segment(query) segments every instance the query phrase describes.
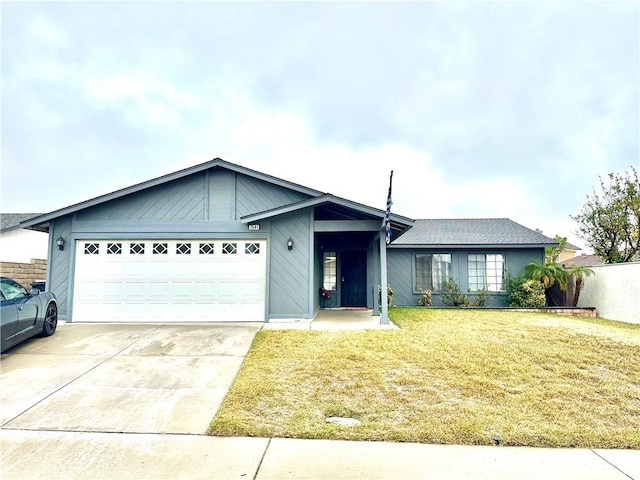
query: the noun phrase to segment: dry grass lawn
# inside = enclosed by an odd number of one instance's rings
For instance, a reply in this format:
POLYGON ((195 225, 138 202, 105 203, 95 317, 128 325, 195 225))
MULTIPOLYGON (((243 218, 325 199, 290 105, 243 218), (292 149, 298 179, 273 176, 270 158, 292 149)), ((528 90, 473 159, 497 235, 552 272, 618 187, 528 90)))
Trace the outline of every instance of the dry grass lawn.
POLYGON ((390 310, 391 319, 402 329, 394 331, 267 331, 259 332, 236 380, 209 429, 212 435, 342 439, 461 444, 490 444, 493 433, 501 436, 504 444, 555 447, 640 448, 640 325, 546 315, 461 309, 451 310, 399 308, 390 310), (325 423, 328 416, 354 417, 362 422, 358 427, 346 427, 325 423))

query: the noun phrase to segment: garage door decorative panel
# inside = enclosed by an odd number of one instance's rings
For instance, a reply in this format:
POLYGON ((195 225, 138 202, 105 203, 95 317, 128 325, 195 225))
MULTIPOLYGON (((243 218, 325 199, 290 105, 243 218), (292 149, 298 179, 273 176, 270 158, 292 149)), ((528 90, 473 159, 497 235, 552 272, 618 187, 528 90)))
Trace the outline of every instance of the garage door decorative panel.
POLYGON ((78 241, 75 276, 73 321, 166 322, 265 321, 266 240, 226 240, 140 240, 78 241))

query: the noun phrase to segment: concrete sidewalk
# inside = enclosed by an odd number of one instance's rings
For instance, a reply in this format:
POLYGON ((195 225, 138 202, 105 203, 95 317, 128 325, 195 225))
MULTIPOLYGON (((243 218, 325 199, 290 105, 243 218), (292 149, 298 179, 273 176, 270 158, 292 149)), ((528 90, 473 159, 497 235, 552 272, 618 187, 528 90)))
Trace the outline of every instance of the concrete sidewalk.
POLYGON ((358 308, 348 309, 337 308, 339 309, 323 309, 318 311, 314 319, 296 319, 272 321, 263 325, 262 330, 348 330, 398 330, 397 326, 391 322, 387 325, 382 325, 380 319, 380 315, 374 315, 371 309, 358 308))
POLYGON ((146 434, 126 434, 86 432, 35 431, 2 429, 0 433, 1 479, 164 479, 253 479, 257 480, 320 479, 342 480, 351 479, 491 479, 523 479, 640 480, 640 451, 620 450, 558 449, 511 447, 429 445, 425 444, 282 439, 209 437, 200 435, 146 434))

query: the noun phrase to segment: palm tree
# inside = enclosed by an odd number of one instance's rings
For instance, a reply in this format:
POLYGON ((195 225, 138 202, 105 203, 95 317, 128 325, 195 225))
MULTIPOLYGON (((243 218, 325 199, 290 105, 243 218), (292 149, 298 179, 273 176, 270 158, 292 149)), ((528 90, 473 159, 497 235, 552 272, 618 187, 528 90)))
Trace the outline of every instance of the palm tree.
POLYGON ((523 273, 525 277, 541 282, 545 290, 545 295, 547 299, 547 305, 555 304, 552 299, 551 289, 556 285, 562 291, 566 291, 567 287, 567 273, 559 263, 542 263, 535 261, 531 261, 526 265, 523 273))
POLYGON ((572 301, 572 306, 577 306, 578 301, 579 297, 582 287, 584 278, 595 274, 593 270, 585 266, 581 265, 573 265, 567 269, 567 274, 572 277, 575 283, 574 289, 574 293, 572 301))

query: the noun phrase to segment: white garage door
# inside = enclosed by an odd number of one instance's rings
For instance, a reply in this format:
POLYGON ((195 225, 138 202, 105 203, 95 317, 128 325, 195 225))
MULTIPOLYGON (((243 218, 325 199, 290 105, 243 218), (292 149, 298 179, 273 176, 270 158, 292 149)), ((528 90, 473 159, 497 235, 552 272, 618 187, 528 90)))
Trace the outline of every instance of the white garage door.
POLYGON ((266 240, 121 240, 96 241, 79 240, 77 244, 74 291, 73 321, 164 322, 265 321, 266 240))

